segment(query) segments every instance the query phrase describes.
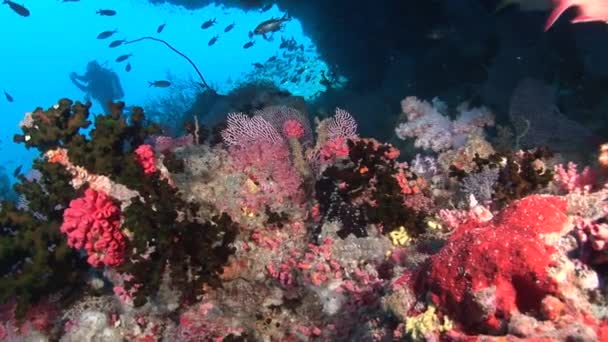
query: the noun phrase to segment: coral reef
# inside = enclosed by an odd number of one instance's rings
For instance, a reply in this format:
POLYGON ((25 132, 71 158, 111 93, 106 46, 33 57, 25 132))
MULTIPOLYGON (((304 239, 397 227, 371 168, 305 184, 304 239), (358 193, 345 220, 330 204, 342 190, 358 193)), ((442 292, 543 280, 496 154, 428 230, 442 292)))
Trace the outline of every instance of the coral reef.
POLYGON ((18 202, 3 201, 0 210, 0 339, 179 341, 239 340, 334 341, 547 339, 552 340, 605 340, 608 335, 607 294, 605 290, 608 231, 606 226, 608 189, 601 168, 557 164, 548 148, 538 147, 522 150, 496 149, 485 137, 484 127, 494 122, 488 110, 460 106, 454 120, 441 102, 428 103, 409 96, 403 103, 406 120, 396 131, 406 138, 416 138, 431 155, 418 154, 409 164, 392 144, 359 136, 355 119, 348 111, 337 108, 334 115, 312 121, 304 109, 275 104, 229 114, 223 126, 216 130, 217 141, 206 144, 197 121, 183 137, 167 136, 136 107, 126 114, 122 103, 113 104, 111 113, 97 116, 89 134, 89 105, 63 100, 51 108, 28 113, 15 140, 41 152, 30 175, 20 175, 14 190, 21 196, 18 202))

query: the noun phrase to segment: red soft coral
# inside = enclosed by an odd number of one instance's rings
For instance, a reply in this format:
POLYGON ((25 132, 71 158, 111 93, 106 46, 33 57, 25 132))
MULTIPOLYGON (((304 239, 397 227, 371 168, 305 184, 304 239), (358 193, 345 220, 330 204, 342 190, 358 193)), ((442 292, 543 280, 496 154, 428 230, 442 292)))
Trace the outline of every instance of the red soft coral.
POLYGON ((151 145, 145 144, 141 144, 135 151, 136 155, 136 160, 140 165, 143 169, 145 174, 148 175, 155 173, 157 171, 156 162, 154 151, 151 145))
POLYGON ((121 212, 118 206, 105 194, 88 188, 83 197, 70 201, 70 207, 64 211, 64 221, 59 230, 68 236, 68 246, 79 249, 85 249, 88 255, 87 261, 96 268, 104 265, 112 267, 120 265, 123 261, 126 248, 126 240, 120 229, 121 212))
POLYGON ((432 257, 427 269, 418 276, 418 290, 424 292, 430 291, 432 300, 471 331, 495 332, 503 329, 514 312, 539 313, 544 296, 557 293, 557 285, 547 272, 548 268, 553 265, 552 256, 555 250, 543 239, 554 234, 561 234, 565 228, 571 226, 571 221, 565 213, 567 204, 564 199, 557 197, 536 195, 527 197, 509 206, 493 220, 484 224, 471 220, 460 225, 439 253, 432 257))

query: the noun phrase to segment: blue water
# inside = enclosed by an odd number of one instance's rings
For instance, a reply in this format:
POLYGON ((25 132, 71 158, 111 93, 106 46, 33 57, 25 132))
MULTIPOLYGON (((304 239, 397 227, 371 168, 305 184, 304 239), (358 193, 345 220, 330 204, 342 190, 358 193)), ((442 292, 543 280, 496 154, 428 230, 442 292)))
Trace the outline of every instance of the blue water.
MULTIPOLYGON (((317 70, 326 70, 326 66, 318 57, 310 39, 304 36, 301 25, 295 18, 285 24, 283 31, 275 35, 274 40, 268 41, 256 35, 254 46, 246 50, 241 46, 249 40, 248 34, 257 24, 272 17, 281 17, 285 15, 276 6, 264 13, 209 6, 196 11, 170 5, 153 6, 142 0, 114 0, 69 2, 65 3, 58 0, 17 0, 31 11, 31 15, 25 18, 16 14, 6 5, 0 5, 0 43, 2 54, 0 66, 0 114, 3 120, 0 130, 0 162, 11 175, 14 168, 23 164, 23 172, 27 172, 31 159, 36 155, 35 151, 27 151, 20 145, 12 143, 12 136, 20 131, 18 125, 24 114, 38 107, 48 108, 64 96, 76 100, 84 100, 84 94, 72 84, 68 76, 70 72, 84 73, 87 63, 93 59, 118 73, 125 95, 123 99, 128 105, 145 105, 168 95, 170 88, 149 88, 148 81, 166 79, 188 81, 198 81, 197 75, 188 63, 163 45, 152 41, 145 41, 108 49, 109 42, 118 39, 132 40, 144 36, 154 36, 165 40, 190 57, 197 65, 209 83, 221 93, 227 92, 255 70, 251 63, 262 63, 275 54, 280 54, 281 35, 294 38, 307 47, 307 56, 317 70), (126 63, 116 63, 114 58, 129 53, 134 54, 129 60, 133 68, 129 73, 124 70, 126 63), (95 39, 101 31, 118 29, 114 36, 104 40, 95 39), (112 17, 100 16, 95 12, 100 8, 117 10, 117 15, 112 17), (202 22, 216 17, 217 23, 206 31, 200 28, 202 22), (216 34, 220 36, 216 45, 208 46, 208 40, 216 34), (7 101, 1 91, 6 91, 15 98, 13 104, 7 101), (224 28, 233 22, 237 23, 232 31, 224 34, 224 28), (157 27, 163 23, 167 24, 161 34, 156 33, 157 27)), ((310 97, 322 89, 314 78, 307 84, 283 84, 282 87, 297 95, 310 97)), ((92 113, 102 112, 100 106, 93 101, 92 113)))

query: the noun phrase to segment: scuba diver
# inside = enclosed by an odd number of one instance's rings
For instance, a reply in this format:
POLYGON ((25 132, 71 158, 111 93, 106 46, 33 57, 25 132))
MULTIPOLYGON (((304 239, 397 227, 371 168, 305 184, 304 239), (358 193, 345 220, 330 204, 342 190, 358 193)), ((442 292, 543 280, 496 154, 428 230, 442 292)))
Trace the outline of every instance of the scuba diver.
POLYGON ((81 76, 74 72, 70 73, 71 82, 82 91, 86 93, 87 97, 96 100, 102 107, 105 113, 110 113, 110 104, 114 101, 123 98, 124 94, 118 75, 114 72, 100 65, 97 61, 93 60, 88 63, 86 73, 81 76))

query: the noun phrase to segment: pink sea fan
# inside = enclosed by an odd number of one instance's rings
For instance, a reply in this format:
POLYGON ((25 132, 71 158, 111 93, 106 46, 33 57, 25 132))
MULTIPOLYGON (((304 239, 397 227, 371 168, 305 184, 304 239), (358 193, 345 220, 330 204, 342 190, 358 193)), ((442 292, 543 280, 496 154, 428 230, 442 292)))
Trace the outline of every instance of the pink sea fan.
POLYGON ((118 206, 105 194, 87 188, 83 197, 71 201, 69 207, 64 212, 64 221, 60 228, 61 232, 67 235, 69 246, 78 249, 85 249, 88 255, 88 263, 95 267, 106 266, 113 267, 122 264, 126 248, 126 240, 120 229, 121 212, 118 206))
POLYGON ((336 108, 335 114, 329 122, 327 129, 328 139, 342 138, 349 139, 357 137, 357 124, 355 120, 350 113, 346 111, 339 108, 336 108))
POLYGON ((153 149, 151 145, 145 144, 141 144, 135 151, 136 155, 136 160, 140 165, 144 171, 146 175, 154 174, 157 171, 155 154, 153 149))
POLYGON ((236 145, 241 146, 246 146, 254 142, 266 141, 267 142, 276 143, 283 140, 280 134, 270 122, 260 116, 249 117, 242 113, 230 113, 227 118, 227 128, 222 131, 221 134, 223 141, 230 146, 236 145))
POLYGON ((254 112, 254 115, 262 118, 271 124, 283 137, 288 138, 293 136, 294 131, 285 129, 292 129, 296 127, 298 123, 300 132, 297 137, 302 143, 311 143, 313 140, 312 130, 308 118, 299 111, 293 108, 285 106, 270 106, 254 112))

